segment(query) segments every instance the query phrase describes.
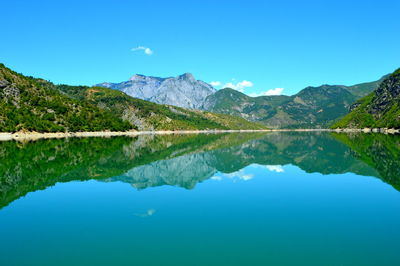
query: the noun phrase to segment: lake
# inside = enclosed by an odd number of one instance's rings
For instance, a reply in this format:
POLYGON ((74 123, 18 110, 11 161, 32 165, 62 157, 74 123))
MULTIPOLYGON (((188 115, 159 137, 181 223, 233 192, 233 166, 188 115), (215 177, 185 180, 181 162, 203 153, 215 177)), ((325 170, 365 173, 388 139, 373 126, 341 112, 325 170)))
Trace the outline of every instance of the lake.
POLYGON ((77 138, 21 142, 9 141, 0 143, 0 265, 212 265, 399 265, 400 233, 400 137, 380 134, 352 134, 321 132, 283 132, 279 133, 242 133, 179 135, 143 135, 135 137, 93 138, 77 138))

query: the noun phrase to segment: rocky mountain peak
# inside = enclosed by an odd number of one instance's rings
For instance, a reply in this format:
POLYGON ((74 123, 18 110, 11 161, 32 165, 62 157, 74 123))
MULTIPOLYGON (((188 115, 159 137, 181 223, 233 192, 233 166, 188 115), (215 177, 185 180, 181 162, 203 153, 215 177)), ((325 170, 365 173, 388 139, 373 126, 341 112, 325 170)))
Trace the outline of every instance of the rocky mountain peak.
POLYGON ((175 77, 164 78, 148 76, 137 74, 134 75, 127 81, 119 83, 104 83, 97 85, 122 91, 127 94, 133 97, 142 99, 157 103, 164 104, 173 105, 186 108, 197 109, 202 105, 207 96, 213 94, 216 90, 210 85, 202 81, 198 80, 190 73, 186 73, 175 77))
POLYGON ((140 74, 136 74, 132 76, 131 76, 129 80, 132 81, 137 81, 144 80, 145 78, 145 76, 140 74))
POLYGON ((189 81, 192 82, 196 82, 196 80, 194 76, 192 75, 194 74, 189 73, 185 73, 183 74, 177 77, 179 78, 177 79, 189 81))

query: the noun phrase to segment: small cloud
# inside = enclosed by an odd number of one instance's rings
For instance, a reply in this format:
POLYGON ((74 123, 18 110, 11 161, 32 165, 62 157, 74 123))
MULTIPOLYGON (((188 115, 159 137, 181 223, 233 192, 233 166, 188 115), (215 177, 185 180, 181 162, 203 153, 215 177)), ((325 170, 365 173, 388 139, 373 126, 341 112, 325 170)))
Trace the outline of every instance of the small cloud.
POLYGON ((274 88, 276 89, 271 89, 264 92, 258 93, 250 93, 249 96, 253 97, 264 96, 281 95, 282 95, 282 94, 284 90, 284 88, 274 88))
POLYGON ((237 90, 241 92, 244 92, 244 89, 253 86, 253 83, 249 81, 245 80, 243 80, 243 81, 235 83, 231 82, 227 83, 222 87, 225 88, 231 88, 237 90))
POLYGON ((282 166, 280 165, 266 165, 265 167, 270 171, 271 171, 275 172, 280 173, 284 172, 284 170, 282 166))
POLYGON ((213 81, 209 83, 211 84, 211 85, 215 87, 216 86, 220 86, 221 84, 221 82, 219 81, 213 81))
POLYGON ((151 208, 149 209, 144 213, 137 213, 134 215, 142 218, 149 217, 155 214, 156 210, 151 208))
POLYGON ((245 173, 245 171, 246 170, 242 169, 238 171, 233 173, 228 174, 224 174, 225 177, 233 179, 238 179, 246 181, 251 180, 254 176, 253 174, 245 173))
POLYGON ((152 55, 153 53, 153 52, 150 48, 142 46, 137 46, 139 47, 132 48, 131 51, 145 51, 143 52, 147 55, 152 55))
POLYGON ((283 173, 284 171, 284 169, 282 165, 266 165, 252 164, 251 167, 256 168, 260 168, 265 169, 265 168, 270 171, 279 173, 283 173))

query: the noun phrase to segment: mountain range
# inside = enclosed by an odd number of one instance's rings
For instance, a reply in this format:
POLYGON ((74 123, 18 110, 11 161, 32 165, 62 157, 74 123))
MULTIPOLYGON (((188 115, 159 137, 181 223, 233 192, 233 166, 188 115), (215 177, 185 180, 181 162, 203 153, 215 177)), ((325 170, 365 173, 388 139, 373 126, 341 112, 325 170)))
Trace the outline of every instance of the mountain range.
POLYGON ((386 76, 376 81, 358 84, 352 86, 336 85, 324 85, 317 87, 308 87, 291 96, 280 95, 276 96, 266 96, 252 97, 231 88, 216 90, 210 85, 194 78, 192 74, 187 73, 174 78, 164 78, 135 75, 129 80, 121 83, 102 83, 97 85, 125 92, 130 96, 162 104, 167 104, 194 109, 199 109, 216 113, 227 114, 243 118, 249 121, 260 123, 269 128, 327 128, 340 118, 348 113, 351 105, 359 99, 375 90, 386 76))
POLYGON ((341 85, 324 85, 317 87, 308 87, 291 96, 284 95, 251 97, 230 88, 217 90, 207 83, 196 79, 190 73, 168 78, 149 77, 142 75, 135 75, 128 81, 120 83, 103 83, 93 87, 81 86, 57 85, 43 79, 24 76, 15 72, 0 63, 0 132, 32 131, 43 132, 108 131, 145 130, 188 130, 233 129, 298 128, 306 128, 353 127, 400 127, 399 70, 376 81, 347 86, 341 85))
POLYGON ((248 121, 242 118, 223 114, 217 114, 192 109, 190 110, 174 106, 157 104, 131 97, 121 91, 100 87, 57 85, 45 80, 26 76, 19 74, 0 64, 0 132, 32 131, 45 132, 109 131, 144 130, 195 130, 218 129, 263 129, 265 126, 248 121))
POLYGON ((382 80, 353 86, 333 85, 324 85, 317 87, 308 87, 291 96, 267 96, 251 97, 232 89, 226 88, 218 91, 214 94, 207 97, 202 108, 213 112, 229 114, 239 116, 251 121, 258 122, 263 124, 270 128, 326 128, 339 118, 347 114, 351 105, 362 96, 366 95, 375 89, 382 80))

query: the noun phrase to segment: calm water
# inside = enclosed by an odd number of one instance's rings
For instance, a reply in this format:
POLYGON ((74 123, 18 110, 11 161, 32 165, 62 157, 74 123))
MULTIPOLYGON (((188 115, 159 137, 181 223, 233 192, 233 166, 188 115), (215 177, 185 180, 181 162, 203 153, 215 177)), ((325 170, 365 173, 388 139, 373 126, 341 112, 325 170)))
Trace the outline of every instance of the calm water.
POLYGON ((44 140, 28 143, 0 142, 0 265, 263 265, 399 265, 400 233, 400 137, 371 134, 352 135, 325 133, 271 133, 265 134, 244 133, 236 134, 187 135, 181 136, 142 136, 135 138, 96 138, 57 140, 44 140))

